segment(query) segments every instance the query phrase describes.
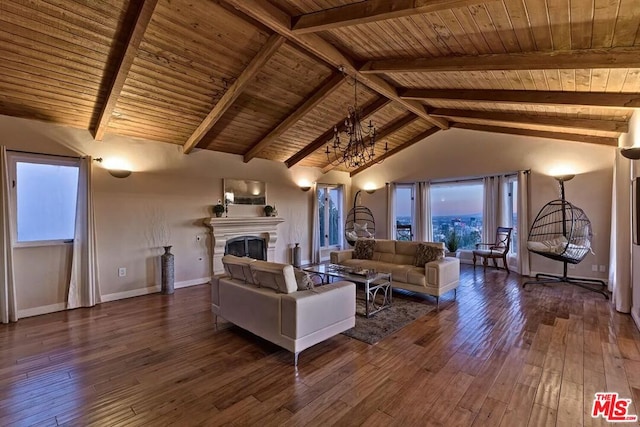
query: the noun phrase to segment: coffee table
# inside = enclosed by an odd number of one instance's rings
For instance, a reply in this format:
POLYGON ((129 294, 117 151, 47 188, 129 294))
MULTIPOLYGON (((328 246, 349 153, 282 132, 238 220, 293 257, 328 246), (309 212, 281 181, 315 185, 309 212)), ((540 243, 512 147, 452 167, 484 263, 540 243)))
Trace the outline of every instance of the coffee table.
POLYGON ((391 273, 379 272, 372 270, 357 271, 352 268, 335 264, 320 264, 306 267, 302 269, 310 274, 321 277, 322 283, 328 283, 333 279, 345 280, 364 285, 365 297, 365 311, 364 316, 368 318, 378 312, 391 306, 392 302, 392 298, 391 273))

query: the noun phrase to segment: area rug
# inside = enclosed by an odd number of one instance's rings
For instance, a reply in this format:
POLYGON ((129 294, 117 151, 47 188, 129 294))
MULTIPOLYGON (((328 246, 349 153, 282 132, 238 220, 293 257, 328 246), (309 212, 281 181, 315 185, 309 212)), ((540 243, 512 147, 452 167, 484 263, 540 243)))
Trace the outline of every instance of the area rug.
POLYGON ((370 318, 362 316, 365 310, 364 306, 365 304, 364 300, 359 297, 356 301, 356 323, 355 327, 344 332, 342 334, 369 344, 374 344, 380 341, 387 336, 397 331, 435 309, 435 305, 416 302, 408 299, 400 298, 394 295, 393 302, 390 307, 375 314, 370 318))

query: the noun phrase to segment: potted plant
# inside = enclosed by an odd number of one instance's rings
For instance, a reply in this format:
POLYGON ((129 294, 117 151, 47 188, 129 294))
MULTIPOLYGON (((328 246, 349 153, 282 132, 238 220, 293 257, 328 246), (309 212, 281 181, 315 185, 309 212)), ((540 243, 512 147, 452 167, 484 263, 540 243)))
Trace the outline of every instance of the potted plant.
POLYGON ((451 231, 444 242, 449 253, 448 255, 452 254, 451 255, 455 256, 455 254, 458 248, 460 243, 460 239, 455 230, 456 229, 452 230, 451 231))
POLYGON ((274 207, 273 207, 270 205, 265 205, 264 210, 265 216, 269 217, 272 216, 273 216, 274 211, 274 207))
POLYGON ((225 211, 225 206, 220 203, 217 204, 213 206, 213 211, 216 217, 221 217, 222 215, 225 211))

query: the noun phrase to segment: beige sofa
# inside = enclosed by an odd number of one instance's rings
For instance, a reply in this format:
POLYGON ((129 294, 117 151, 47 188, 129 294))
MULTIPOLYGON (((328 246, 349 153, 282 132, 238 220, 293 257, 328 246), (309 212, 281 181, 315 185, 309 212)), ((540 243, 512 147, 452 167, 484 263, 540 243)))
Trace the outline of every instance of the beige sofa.
POLYGON ((225 263, 226 255, 223 260, 227 275, 212 278, 212 313, 219 316, 232 323, 294 353, 294 363, 297 367, 299 352, 355 326, 355 284, 351 282, 341 281, 324 286, 301 290, 291 265, 280 264, 234 257, 233 264, 225 263))
POLYGON ((446 257, 436 261, 429 262, 419 267, 415 265, 416 253, 419 243, 423 243, 444 250, 444 243, 403 241, 375 239, 375 246, 372 259, 353 259, 353 250, 332 251, 330 255, 331 263, 367 269, 374 269, 380 271, 392 273, 392 288, 399 288, 415 292, 428 294, 435 297, 438 304, 440 296, 452 290, 456 291, 459 284, 460 266, 459 258, 446 257))

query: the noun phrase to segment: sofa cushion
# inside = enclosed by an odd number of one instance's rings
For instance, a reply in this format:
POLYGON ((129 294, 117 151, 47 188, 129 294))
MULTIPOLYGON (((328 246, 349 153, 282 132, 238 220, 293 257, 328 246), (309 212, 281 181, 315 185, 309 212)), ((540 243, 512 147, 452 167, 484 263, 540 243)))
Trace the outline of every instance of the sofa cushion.
POLYGON ((395 253, 398 255, 405 255, 415 257, 418 246, 421 242, 411 241, 395 241, 395 253))
POLYGON ((444 250, 442 249, 426 243, 420 243, 417 248, 416 252, 414 265, 417 267, 424 267, 426 263, 444 258, 444 250))
POLYGON ((376 244, 376 241, 372 239, 358 239, 355 244, 353 255, 353 258, 358 259, 367 259, 369 260, 373 258, 374 249, 376 244))
POLYGON ((378 239, 374 241, 376 242, 375 250, 376 252, 383 253, 395 254, 396 250, 395 249, 396 245, 394 240, 378 239))
POLYGON ((309 290, 314 288, 314 284, 308 272, 306 272, 300 269, 294 269, 294 273, 297 285, 297 290, 300 291, 309 290))
POLYGON ((234 279, 240 280, 246 283, 255 284, 253 278, 252 272, 250 268, 251 264, 257 260, 247 257, 240 257, 232 255, 223 255, 222 262, 227 275, 234 279))
POLYGON ((254 261, 250 266, 255 284, 261 287, 271 288, 280 293, 289 293, 296 292, 298 289, 293 266, 286 264, 281 264, 272 262, 258 261, 254 261))
POLYGON ((407 279, 405 282, 413 285, 422 286, 426 286, 427 283, 425 273, 425 267, 413 267, 408 271, 407 275, 407 279))

